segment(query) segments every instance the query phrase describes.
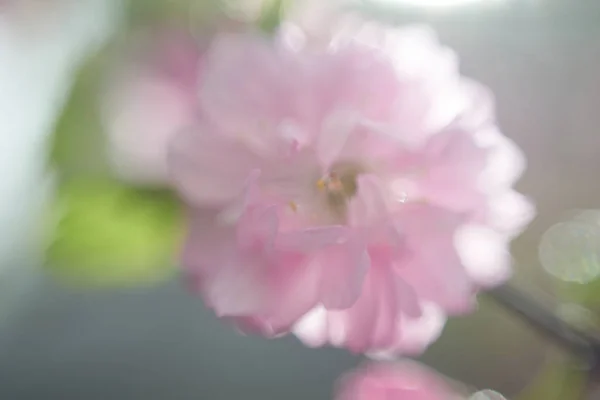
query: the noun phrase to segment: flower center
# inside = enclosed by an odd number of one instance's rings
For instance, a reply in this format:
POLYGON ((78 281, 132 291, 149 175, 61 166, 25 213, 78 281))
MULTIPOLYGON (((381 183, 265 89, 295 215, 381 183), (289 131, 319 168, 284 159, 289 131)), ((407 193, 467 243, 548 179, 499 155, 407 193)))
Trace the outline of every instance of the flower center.
POLYGON ((357 178, 362 171, 357 165, 348 163, 341 163, 333 166, 329 172, 318 180, 315 185, 319 192, 325 196, 325 201, 328 208, 336 218, 344 219, 346 215, 348 201, 356 195, 358 189, 357 178))

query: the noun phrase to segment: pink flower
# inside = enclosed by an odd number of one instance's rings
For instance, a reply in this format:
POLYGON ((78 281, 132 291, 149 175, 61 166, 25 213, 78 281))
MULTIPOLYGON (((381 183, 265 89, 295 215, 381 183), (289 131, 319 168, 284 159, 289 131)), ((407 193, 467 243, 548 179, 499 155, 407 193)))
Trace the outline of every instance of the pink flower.
POLYGON ((448 400, 460 398, 439 375, 423 366, 411 361, 396 363, 370 363, 348 374, 341 379, 334 400, 448 400))
POLYGON ((285 40, 246 35, 222 35, 206 54, 199 94, 200 122, 174 140, 170 159, 173 180, 191 209, 190 230, 182 261, 194 285, 219 316, 233 319, 241 328, 271 336, 293 331, 307 344, 316 346, 328 344, 380 355, 420 352, 440 334, 447 315, 471 311, 477 290, 501 283, 510 275, 509 239, 528 221, 528 201, 512 201, 511 221, 498 218, 496 199, 507 196, 523 165, 507 169, 506 159, 521 159, 513 144, 495 129, 491 103, 482 101, 483 88, 459 76, 455 55, 438 44, 434 34, 426 29, 369 29, 353 37, 337 37, 325 51, 292 48, 285 40))
POLYGON ((168 184, 167 163, 167 154, 168 144, 178 131, 192 124, 196 116, 196 86, 200 77, 199 64, 201 56, 201 46, 187 35, 180 32, 148 33, 126 50, 132 54, 126 54, 127 60, 120 60, 118 67, 109 80, 102 102, 103 121, 108 134, 109 154, 111 165, 116 175, 122 179, 136 184, 164 186, 168 184))

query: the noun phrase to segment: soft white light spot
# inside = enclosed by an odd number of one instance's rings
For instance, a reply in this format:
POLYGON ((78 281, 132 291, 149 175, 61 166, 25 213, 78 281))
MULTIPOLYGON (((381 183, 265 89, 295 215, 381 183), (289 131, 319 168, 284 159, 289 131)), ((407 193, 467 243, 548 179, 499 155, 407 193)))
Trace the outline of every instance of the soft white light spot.
POLYGON ((508 278, 510 271, 511 260, 510 255, 507 250, 508 245, 504 236, 499 234, 493 230, 484 226, 474 225, 465 225, 456 231, 454 239, 458 253, 468 273, 477 281, 482 284, 493 284, 508 278))
POLYGON ((600 274, 600 226, 588 221, 574 220, 557 224, 548 229, 542 237, 539 248, 539 259, 546 271, 559 279, 570 282, 587 283, 597 278, 600 274))
POLYGON ((393 199, 401 203, 405 203, 409 200, 409 196, 411 201, 415 201, 419 200, 418 192, 417 187, 414 181, 408 178, 400 178, 391 182, 390 187, 393 199))
POLYGON ((498 392, 490 390, 485 390, 477 392, 470 397, 469 400, 506 400, 506 398, 498 392))
POLYGON ((405 5, 422 8, 449 8, 469 5, 482 4, 480 5, 494 4, 506 2, 506 0, 372 0, 371 2, 376 4, 395 5, 405 5))
POLYGON ((584 210, 577 214, 575 218, 574 217, 575 220, 587 223, 594 224, 600 227, 600 210, 584 210))
POLYGON ((326 343, 327 335, 327 312, 323 307, 319 306, 313 309, 303 316, 294 326, 293 330, 296 335, 305 345, 313 347, 321 346, 326 343))

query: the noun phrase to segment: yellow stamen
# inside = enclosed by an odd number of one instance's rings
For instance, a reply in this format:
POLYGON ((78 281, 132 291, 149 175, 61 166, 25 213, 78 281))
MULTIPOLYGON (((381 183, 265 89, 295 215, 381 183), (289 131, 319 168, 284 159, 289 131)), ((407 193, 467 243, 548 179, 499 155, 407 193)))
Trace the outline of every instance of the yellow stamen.
POLYGON ((296 203, 292 201, 290 202, 289 203, 289 207, 291 208, 293 212, 297 212, 298 207, 296 203))
POLYGON ((324 190, 326 188, 327 184, 325 180, 323 179, 319 179, 316 183, 316 187, 321 190, 324 190))

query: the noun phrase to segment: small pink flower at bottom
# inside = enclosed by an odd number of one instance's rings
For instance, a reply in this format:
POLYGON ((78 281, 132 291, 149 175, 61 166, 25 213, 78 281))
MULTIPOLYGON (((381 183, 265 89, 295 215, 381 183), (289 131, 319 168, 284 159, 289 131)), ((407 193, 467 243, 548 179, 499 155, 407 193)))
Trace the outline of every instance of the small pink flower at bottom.
POLYGON ((335 396, 335 400, 456 400, 462 398, 452 390, 442 377, 425 367, 415 362, 409 361, 394 363, 371 363, 363 366, 341 378, 335 396))

